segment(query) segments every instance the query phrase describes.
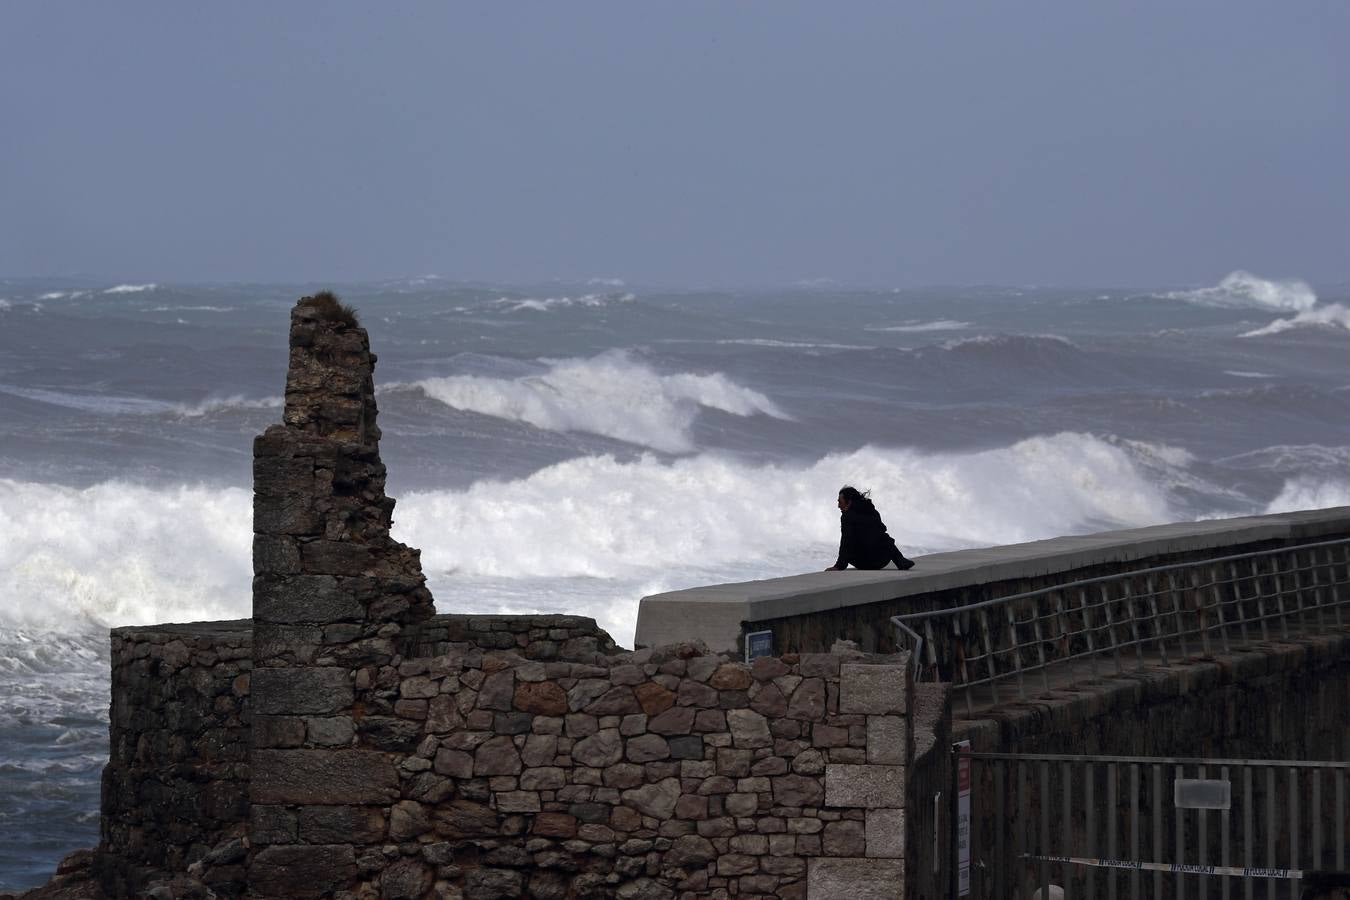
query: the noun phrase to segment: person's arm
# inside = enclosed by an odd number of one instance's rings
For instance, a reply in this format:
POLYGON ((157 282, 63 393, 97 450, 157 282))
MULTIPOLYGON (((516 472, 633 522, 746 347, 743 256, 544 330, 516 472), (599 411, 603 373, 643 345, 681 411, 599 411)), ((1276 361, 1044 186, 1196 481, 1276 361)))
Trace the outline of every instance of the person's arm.
POLYGON ((841 537, 837 560, 832 566, 827 568, 826 571, 846 569, 848 565, 846 561, 847 555, 849 536, 849 530, 846 523, 846 517, 841 514, 841 537))

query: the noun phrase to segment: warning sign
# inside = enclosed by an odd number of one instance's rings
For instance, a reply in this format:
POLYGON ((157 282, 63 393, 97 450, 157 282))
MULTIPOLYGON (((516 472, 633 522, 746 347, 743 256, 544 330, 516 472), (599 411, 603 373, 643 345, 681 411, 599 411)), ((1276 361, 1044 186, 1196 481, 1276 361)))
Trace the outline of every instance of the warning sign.
POLYGON ((971 783, 972 779, 970 754, 972 746, 968 740, 956 743, 957 753, 956 761, 957 771, 957 830, 956 837, 958 844, 958 896, 970 896, 971 881, 970 876, 971 848, 971 783))

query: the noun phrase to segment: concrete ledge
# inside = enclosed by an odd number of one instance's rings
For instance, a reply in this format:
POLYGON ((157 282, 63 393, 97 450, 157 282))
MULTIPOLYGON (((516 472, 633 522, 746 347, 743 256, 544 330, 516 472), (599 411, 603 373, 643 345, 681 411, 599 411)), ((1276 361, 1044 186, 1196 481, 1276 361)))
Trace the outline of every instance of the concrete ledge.
POLYGON ((736 652, 743 622, 755 622, 858 606, 989 583, 1048 576, 1104 564, 1143 561, 1162 556, 1271 542, 1306 542, 1350 533, 1350 506, 1331 509, 1163 525, 936 554, 918 558, 916 568, 904 574, 895 570, 818 572, 750 582, 707 586, 642 597, 635 637, 637 646, 654 646, 698 639, 717 652, 736 652))

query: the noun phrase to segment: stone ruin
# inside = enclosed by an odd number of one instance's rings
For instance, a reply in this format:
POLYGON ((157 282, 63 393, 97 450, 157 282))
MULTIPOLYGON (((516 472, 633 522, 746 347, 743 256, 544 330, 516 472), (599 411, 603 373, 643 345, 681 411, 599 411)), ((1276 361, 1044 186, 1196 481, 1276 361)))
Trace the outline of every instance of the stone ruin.
POLYGON ((851 650, 735 661, 693 643, 623 652, 594 621, 576 616, 436 616, 417 552, 390 538, 394 501, 385 495, 368 336, 344 310, 324 296, 303 299, 292 309, 284 420, 255 440, 253 617, 248 621, 115 629, 112 638, 113 690, 110 761, 104 773, 101 844, 68 862, 49 890, 80 884, 85 892, 42 896, 433 898, 620 898, 638 900, 936 896, 931 870, 906 848, 935 846, 924 802, 907 818, 906 794, 943 789, 947 776, 941 701, 916 704, 908 656, 874 657, 851 650))

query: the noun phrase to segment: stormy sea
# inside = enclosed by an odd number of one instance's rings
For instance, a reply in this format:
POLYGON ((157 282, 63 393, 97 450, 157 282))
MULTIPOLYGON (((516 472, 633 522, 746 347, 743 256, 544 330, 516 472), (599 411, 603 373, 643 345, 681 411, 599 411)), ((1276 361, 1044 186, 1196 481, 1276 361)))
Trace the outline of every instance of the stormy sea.
POLYGON ((1006 287, 853 290, 825 284, 747 291, 649 289, 612 280, 510 287, 425 277, 347 285, 122 284, 91 279, 0 280, 0 889, 36 885, 65 853, 97 842, 98 779, 107 749, 107 629, 114 625, 245 617, 250 607, 251 438, 280 417, 289 307, 303 294, 330 287, 357 308, 379 358, 376 379, 397 538, 420 549, 440 612, 567 612, 591 616, 630 646, 640 596, 681 587, 818 570, 832 562, 839 529, 834 494, 846 482, 868 490, 906 555, 1171 521, 1350 504, 1350 288, 1234 273, 1212 286, 1122 290, 1006 287))

